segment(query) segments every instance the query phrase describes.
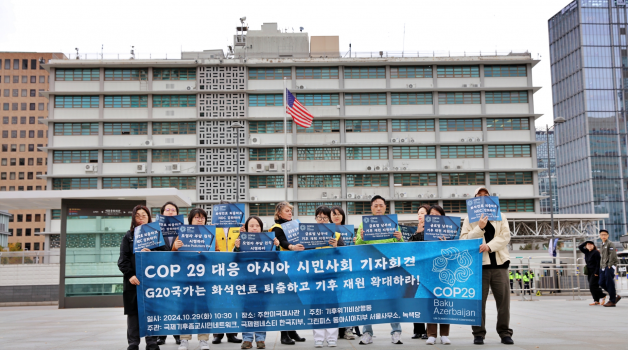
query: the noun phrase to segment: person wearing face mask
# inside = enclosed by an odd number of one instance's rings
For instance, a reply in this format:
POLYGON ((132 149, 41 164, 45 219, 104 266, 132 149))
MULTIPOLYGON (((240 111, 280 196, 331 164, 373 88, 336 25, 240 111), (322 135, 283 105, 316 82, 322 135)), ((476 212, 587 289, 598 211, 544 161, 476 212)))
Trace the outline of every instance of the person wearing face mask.
MULTIPOLYGON (((410 237, 408 241, 413 242, 420 241, 424 241, 424 219, 430 209, 430 205, 424 204, 418 208, 418 225, 416 233, 410 237)), ((414 334, 411 339, 428 339, 425 323, 414 323, 414 334)))
POLYGON ((602 290, 599 284, 599 273, 601 256, 593 241, 586 241, 579 245, 579 249, 585 256, 586 267, 587 269, 586 273, 588 280, 591 294, 593 298, 594 302, 590 304, 591 306, 598 305, 604 305, 605 303, 606 294, 602 290))
MULTIPOLYGON (((502 220, 490 222, 487 216, 482 215, 478 222, 470 223, 467 216, 462 226, 460 240, 483 238, 478 252, 482 253, 482 315, 481 326, 472 326, 472 332, 474 336, 474 344, 479 345, 483 344, 486 333, 485 323, 486 319, 486 304, 490 288, 494 297, 497 308, 497 324, 496 329, 501 339, 501 343, 508 345, 515 344, 512 339, 513 331, 509 326, 510 318, 510 287, 508 270, 510 265, 508 246, 511 238, 507 217, 502 213, 502 220)), ((482 186, 475 190, 475 197, 484 196, 490 196, 487 188, 482 186)))

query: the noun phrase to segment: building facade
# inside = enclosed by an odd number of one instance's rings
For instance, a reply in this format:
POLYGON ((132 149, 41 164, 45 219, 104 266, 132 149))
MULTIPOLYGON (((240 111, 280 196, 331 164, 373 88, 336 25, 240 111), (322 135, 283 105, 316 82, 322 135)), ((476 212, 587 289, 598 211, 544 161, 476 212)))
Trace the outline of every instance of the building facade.
MULTIPOLYGON (((248 214, 261 216, 269 228, 276 203, 286 198, 284 186, 288 186, 288 200, 295 205, 295 213, 301 220, 313 219, 314 209, 320 204, 343 206, 351 224, 360 222, 359 216, 370 213, 370 197, 380 194, 389 200, 389 212, 400 214, 400 220, 414 221, 419 204, 441 204, 448 213, 460 214, 466 212, 465 198, 471 197, 478 185, 484 185, 501 198, 502 211, 539 213, 537 156, 533 99, 532 67, 537 63, 528 53, 485 57, 409 58, 341 58, 335 37, 308 37, 308 33, 280 33, 275 23, 267 23, 260 30, 234 36, 234 46, 226 56, 219 50, 184 52, 179 60, 57 60, 46 66, 51 74, 48 160, 47 189, 153 188, 176 187, 189 195, 195 205, 208 208, 222 200, 247 203, 248 214), (289 121, 287 163, 284 156, 283 103, 283 81, 316 118, 311 128, 304 129, 289 121), (283 167, 288 166, 288 184, 284 182, 283 167), (236 122, 244 124, 242 128, 230 127, 236 122)), ((52 220, 50 232, 59 231, 52 220)))
POLYGON ((557 145, 557 172, 560 212, 564 214, 577 214, 608 213, 610 218, 605 221, 613 240, 626 233, 626 194, 628 174, 628 163, 626 143, 625 95, 628 59, 626 41, 627 16, 625 2, 602 0, 578 0, 571 3, 549 20, 549 28, 554 116, 564 117, 566 122, 556 126, 557 145))
MULTIPOLYGON (((0 88, 2 92, 0 99, 2 111, 0 166, 0 191, 26 191, 47 190, 46 181, 37 177, 47 173, 47 152, 41 148, 47 146, 47 125, 42 122, 48 117, 48 99, 39 93, 48 91, 49 73, 40 65, 52 59, 64 59, 64 54, 33 52, 0 52, 0 88)), ((45 238, 37 233, 43 232, 45 227, 45 210, 19 210, 11 212, 12 216, 9 228, 9 244, 20 244, 23 250, 36 251, 45 250, 45 238)))
MULTIPOLYGON (((551 182, 553 194, 553 213, 558 214, 559 213, 556 171, 555 145, 554 140, 554 130, 550 130, 549 134, 545 131, 536 130, 536 140, 543 143, 537 145, 537 167, 540 169, 538 174, 539 180, 539 193, 543 196, 550 196, 550 191, 549 187, 550 183, 547 170, 548 166, 548 149, 549 151, 549 161, 551 172, 551 182)), ((550 214, 550 198, 540 199, 540 214, 550 214)))

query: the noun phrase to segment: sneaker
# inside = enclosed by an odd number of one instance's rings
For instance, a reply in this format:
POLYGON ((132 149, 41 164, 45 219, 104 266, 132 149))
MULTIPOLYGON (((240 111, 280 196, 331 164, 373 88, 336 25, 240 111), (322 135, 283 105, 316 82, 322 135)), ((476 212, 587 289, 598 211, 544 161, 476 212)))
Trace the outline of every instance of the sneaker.
POLYGON ((337 345, 336 341, 334 340, 329 340, 327 341, 328 347, 336 347, 337 345))
POLYGON ((449 336, 441 336, 441 343, 445 345, 450 345, 451 343, 451 342, 448 337, 449 336))
POLYGON ((345 332, 344 339, 350 340, 354 340, 355 339, 355 335, 352 330, 348 329, 345 332))
POLYGON ((434 337, 429 337, 427 341, 426 342, 427 345, 434 345, 436 340, 436 338, 434 337))
POLYGON ((365 333, 361 336, 361 339, 359 343, 359 345, 367 345, 373 343, 371 334, 365 333))
POLYGON ((391 336, 391 342, 394 344, 404 344, 401 341, 401 333, 399 332, 394 332, 391 336))
POLYGON ((267 348, 265 346, 265 342, 263 341, 256 341, 257 349, 263 349, 267 348))
POLYGON ((315 343, 315 348, 322 348, 323 346, 323 341, 321 340, 316 340, 315 343))
POLYGON ((600 303, 599 302, 595 302, 588 305, 591 305, 589 306, 600 305, 600 303))
POLYGON ((207 341, 203 340, 202 339, 199 343, 200 347, 201 350, 209 350, 210 348, 207 341))
POLYGON ((606 302, 606 297, 602 297, 604 298, 601 298, 599 303, 603 306, 606 302))
POLYGON ((188 340, 181 339, 181 342, 178 348, 176 349, 181 350, 188 350, 188 340))
POLYGON ((243 341, 242 346, 241 344, 241 349, 252 349, 252 342, 248 341, 243 341))

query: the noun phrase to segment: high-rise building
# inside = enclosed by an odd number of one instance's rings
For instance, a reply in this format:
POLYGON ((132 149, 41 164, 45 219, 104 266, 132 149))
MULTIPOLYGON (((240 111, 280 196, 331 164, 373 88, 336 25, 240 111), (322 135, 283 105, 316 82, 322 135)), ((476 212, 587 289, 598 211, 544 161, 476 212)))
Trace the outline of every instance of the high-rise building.
MULTIPOLYGON (((551 167, 551 182, 553 194, 553 210, 554 214, 558 214, 558 199, 557 192, 556 169, 556 163, 554 141, 554 130, 549 130, 549 138, 547 132, 536 130, 536 140, 544 143, 542 143, 537 145, 537 164, 539 169, 548 168, 548 146, 549 148, 549 163, 551 167)), ((550 192, 549 187, 550 183, 547 170, 540 170, 538 174, 539 192, 542 196, 549 196, 550 192)), ((550 214, 550 198, 546 198, 540 200, 540 213, 545 214, 550 214)))
MULTIPOLYGON (((47 173, 47 151, 42 148, 47 146, 47 126, 44 122, 48 115, 48 99, 39 93, 48 91, 49 73, 40 65, 52 59, 64 59, 65 55, 58 53, 28 52, 0 52, 0 88, 2 92, 0 99, 2 110, 0 166, 0 191, 30 191, 46 189, 46 181, 37 177, 47 173)), ((45 210, 11 210, 12 215, 9 227, 9 244, 20 243, 23 250, 36 251, 45 249, 44 236, 37 235, 45 229, 45 210)))
POLYGON ((566 118, 566 122, 556 126, 557 170, 559 209, 562 214, 579 214, 608 213, 609 217, 605 222, 613 240, 626 233, 626 195, 628 175, 628 158, 626 144, 626 97, 624 89, 628 87, 628 59, 626 44, 626 27, 628 26, 625 1, 593 0, 578 0, 572 2, 548 21, 549 28, 554 116, 566 118))

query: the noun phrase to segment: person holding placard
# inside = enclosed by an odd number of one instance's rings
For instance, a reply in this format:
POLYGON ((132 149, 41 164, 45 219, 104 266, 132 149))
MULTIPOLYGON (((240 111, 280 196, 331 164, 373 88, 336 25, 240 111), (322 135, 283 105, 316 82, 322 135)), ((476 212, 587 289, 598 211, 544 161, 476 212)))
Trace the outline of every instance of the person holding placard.
MULTIPOLYGON (((430 209, 430 205, 424 204, 418 208, 418 225, 416 233, 409 238, 409 242, 424 241, 424 237, 423 233, 424 229, 425 217, 430 209)), ((414 323, 414 334, 411 339, 428 339, 425 323, 414 323)))
MULTIPOLYGON (((281 251, 303 251, 305 247, 301 244, 290 244, 281 225, 292 221, 292 214, 293 206, 284 200, 276 205, 274 217, 275 223, 269 230, 275 233, 275 236, 279 242, 281 251)), ((294 345, 296 341, 301 342, 305 342, 306 338, 301 338, 296 331, 281 331, 281 344, 294 345)))
MULTIPOLYGON (((142 205, 138 205, 133 208, 130 230, 125 235, 122 240, 120 248, 120 256, 118 260, 118 264, 119 270, 124 274, 123 283, 123 294, 124 314, 127 315, 127 336, 128 346, 127 350, 138 350, 140 342, 140 329, 138 311, 137 293, 136 286, 141 284, 136 276, 136 264, 135 255, 133 247, 135 228, 148 223, 152 221, 150 210, 146 207, 142 205)), ((145 338, 147 350, 159 350, 158 340, 158 336, 149 336, 145 338)), ((141 252, 154 251, 164 251, 166 246, 161 246, 153 249, 143 248, 141 252)))
MULTIPOLYGON (((363 223, 361 223, 358 229, 356 241, 356 245, 365 244, 388 243, 403 242, 402 234, 399 230, 399 227, 394 233, 394 237, 387 239, 368 241, 362 240, 363 227, 363 223)), ((371 209, 372 215, 385 215, 386 211, 386 203, 384 197, 377 195, 371 199, 371 209)), ((391 332, 391 342, 394 344, 403 344, 401 340, 401 335, 402 331, 400 323, 396 322, 394 323, 390 323, 392 329, 391 332)), ((359 345, 365 345, 372 344, 373 330, 371 325, 364 325, 363 327, 361 339, 359 345)))
MULTIPOLYGON (((500 221, 495 220, 491 222, 488 217, 482 214, 478 221, 470 222, 469 217, 464 219, 460 239, 473 239, 482 238, 482 243, 479 248, 479 252, 482 253, 482 319, 481 326, 472 326, 472 332, 474 336, 474 344, 483 344, 486 333, 485 323, 486 319, 486 304, 490 287, 497 306, 497 324, 496 329, 503 344, 511 345, 515 343, 512 339, 513 330, 509 328, 510 314, 510 288, 508 271, 510 263, 508 245, 510 241, 510 230, 506 216, 502 212, 500 221)), ((488 188, 481 186, 475 192, 475 197, 489 196, 488 188)))
MULTIPOLYGON (((261 219, 257 216, 250 216, 242 226, 240 229, 241 232, 254 233, 261 233, 263 230, 263 223, 261 219), (260 231, 257 231, 258 227, 260 227, 260 231), (252 229, 255 231, 250 231, 252 229)), ((235 242, 234 248, 233 252, 240 252, 241 241, 239 237, 235 242)), ((273 243, 277 250, 279 250, 279 242, 276 236, 273 240, 273 243)), ((244 332, 243 335, 244 338, 244 332)))
MULTIPOLYGON (((239 236, 240 232, 240 228, 238 223, 238 226, 228 227, 216 227, 216 251, 226 252, 230 252, 234 251, 235 243, 239 236)), ((231 342, 239 343, 242 341, 238 338, 236 342, 228 338, 228 341, 231 342)), ((231 205, 231 203, 227 201, 221 201, 220 204, 224 204, 231 205)), ((212 224, 217 225, 216 223, 212 222, 212 224)))

